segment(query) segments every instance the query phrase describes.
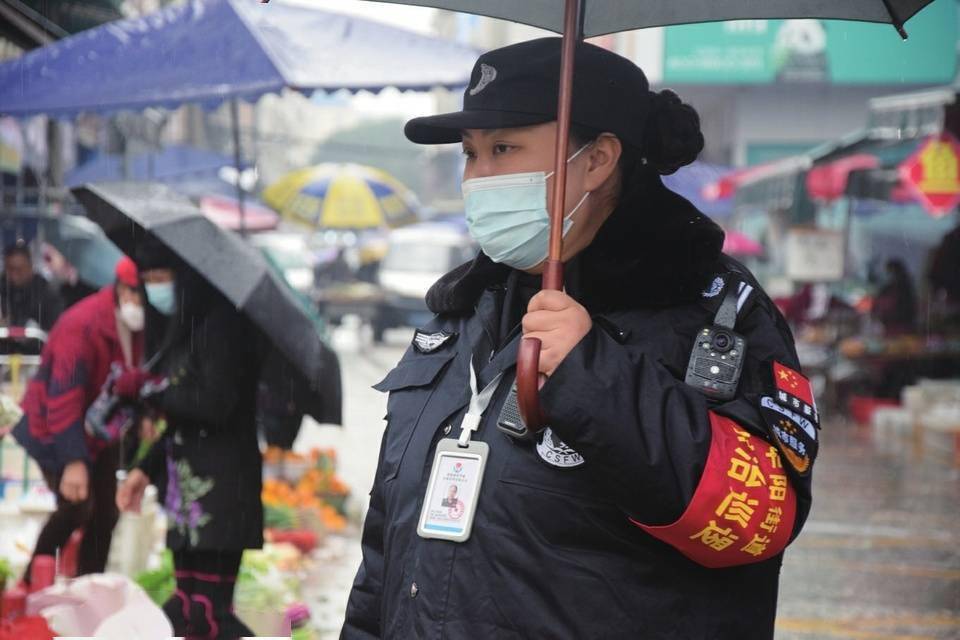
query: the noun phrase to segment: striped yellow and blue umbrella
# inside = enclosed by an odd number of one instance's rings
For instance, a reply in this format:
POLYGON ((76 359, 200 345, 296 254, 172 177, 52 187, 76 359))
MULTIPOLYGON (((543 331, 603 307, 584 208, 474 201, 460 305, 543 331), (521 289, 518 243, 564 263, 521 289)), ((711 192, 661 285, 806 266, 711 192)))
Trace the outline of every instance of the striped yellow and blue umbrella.
POLYGON ((401 226, 416 221, 418 204, 415 195, 399 181, 384 171, 364 165, 325 163, 292 172, 265 189, 262 194, 263 200, 287 219, 305 224, 315 228, 336 229, 364 229, 401 226))

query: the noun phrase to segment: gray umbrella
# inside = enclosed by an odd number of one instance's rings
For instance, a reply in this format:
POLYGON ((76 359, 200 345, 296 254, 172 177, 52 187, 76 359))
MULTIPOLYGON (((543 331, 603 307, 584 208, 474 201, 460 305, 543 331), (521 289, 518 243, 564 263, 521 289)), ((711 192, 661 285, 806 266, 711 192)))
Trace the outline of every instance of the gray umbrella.
MULTIPOLYGON (((903 23, 934 0, 374 0, 382 2, 433 7, 499 18, 543 28, 564 35, 558 94, 558 140, 555 146, 553 195, 550 215, 549 252, 543 271, 543 289, 559 290, 563 289, 562 234, 566 173, 574 65, 575 44, 584 38, 633 29, 691 23, 745 19, 806 18, 851 20, 892 24, 904 39, 907 35, 903 23)), ((518 354, 517 371, 518 406, 530 433, 538 432, 546 421, 539 403, 538 369, 540 340, 524 337, 518 354)))
POLYGON ((305 384, 293 384, 311 393, 297 393, 302 410, 321 422, 340 423, 341 413, 340 373, 336 354, 323 342, 315 321, 294 293, 268 264, 260 252, 232 232, 221 229, 206 218, 192 202, 163 184, 117 182, 85 185, 74 190, 75 196, 85 207, 90 218, 99 224, 110 238, 129 255, 133 255, 135 246, 149 232, 200 274, 260 328, 305 384))
MULTIPOLYGON (((893 24, 901 33, 904 23, 933 0, 629 0, 581 0, 584 6, 583 37, 590 37, 622 31, 650 27, 727 20, 801 18, 840 19, 893 24)), ((383 2, 432 7, 499 18, 542 28, 559 33, 563 32, 565 0, 375 0, 383 2)))

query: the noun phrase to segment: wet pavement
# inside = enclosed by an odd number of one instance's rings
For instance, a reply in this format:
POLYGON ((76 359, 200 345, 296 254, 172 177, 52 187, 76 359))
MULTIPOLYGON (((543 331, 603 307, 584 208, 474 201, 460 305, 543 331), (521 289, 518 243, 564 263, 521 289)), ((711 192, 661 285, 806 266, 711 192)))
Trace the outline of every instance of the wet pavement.
MULTIPOLYGON (((814 506, 802 536, 788 549, 782 573, 776 640, 846 639, 869 640, 936 640, 960 637, 960 472, 952 466, 949 450, 928 450, 928 456, 919 458, 895 436, 874 439, 872 430, 834 419, 823 428, 821 454, 816 466, 814 506)), ((386 397, 370 389, 402 355, 410 335, 398 331, 385 346, 362 345, 345 339, 340 348, 346 390, 344 428, 306 426, 297 447, 337 446, 341 473, 357 495, 364 497, 372 482, 383 425, 386 397)), ((327 639, 337 637, 349 588, 360 559, 358 530, 348 537, 335 539, 326 553, 326 569, 311 597, 315 618, 327 639)), ((365 504, 357 499, 353 506, 358 518, 365 504)))
POLYGON ((873 429, 835 420, 823 428, 821 453, 815 470, 814 505, 803 533, 788 550, 782 571, 777 640, 803 640, 807 639, 916 640, 960 638, 960 470, 952 466, 949 449, 928 449, 925 456, 917 456, 903 438, 892 435, 875 438, 873 429))

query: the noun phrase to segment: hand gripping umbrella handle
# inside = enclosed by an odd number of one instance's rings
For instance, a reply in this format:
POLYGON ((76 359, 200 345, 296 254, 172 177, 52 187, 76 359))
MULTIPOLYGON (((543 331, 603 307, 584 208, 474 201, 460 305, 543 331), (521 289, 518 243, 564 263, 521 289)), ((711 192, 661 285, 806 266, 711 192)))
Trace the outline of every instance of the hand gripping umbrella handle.
MULTIPOLYGON (((546 378, 539 371, 539 360, 542 342, 536 338, 522 338, 517 359, 517 405, 530 437, 534 436, 546 426, 546 417, 542 410, 539 399, 539 390, 546 378)), ((543 280, 543 289, 562 290, 563 266, 560 260, 548 260, 545 265, 543 280)))
MULTIPOLYGON (((549 251, 543 274, 543 289, 563 290, 562 237, 567 161, 567 150, 570 126, 575 51, 578 43, 583 37, 583 0, 566 0, 564 16, 564 34, 561 57, 561 68, 558 99, 558 126, 555 150, 555 178, 550 210, 550 224, 549 251)), ((517 398, 518 408, 530 435, 543 430, 546 420, 539 401, 539 391, 541 379, 539 372, 540 340, 532 338, 525 338, 521 341, 517 363, 517 398)))

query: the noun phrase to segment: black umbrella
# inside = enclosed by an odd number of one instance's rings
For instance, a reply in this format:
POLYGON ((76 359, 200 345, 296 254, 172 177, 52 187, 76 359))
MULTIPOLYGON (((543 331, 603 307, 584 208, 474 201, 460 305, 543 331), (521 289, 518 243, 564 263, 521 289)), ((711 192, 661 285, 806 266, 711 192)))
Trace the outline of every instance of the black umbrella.
POLYGON ((336 355, 322 340, 317 324, 293 292, 270 266, 260 252, 232 232, 221 229, 206 218, 193 203, 164 185, 152 183, 113 182, 84 185, 73 190, 76 197, 85 207, 88 214, 125 253, 133 255, 135 246, 149 234, 157 238, 250 318, 266 335, 282 358, 268 357, 267 369, 271 384, 284 386, 284 395, 292 398, 301 410, 323 423, 339 423, 341 419, 341 394, 339 365, 336 355))

